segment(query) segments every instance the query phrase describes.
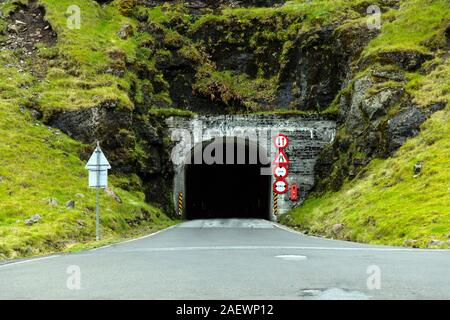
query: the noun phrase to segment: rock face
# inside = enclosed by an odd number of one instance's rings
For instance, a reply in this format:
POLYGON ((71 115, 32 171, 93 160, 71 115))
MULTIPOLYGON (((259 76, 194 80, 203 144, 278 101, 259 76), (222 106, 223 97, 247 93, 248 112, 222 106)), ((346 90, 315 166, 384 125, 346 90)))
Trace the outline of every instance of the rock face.
MULTIPOLYGON (((138 117, 128 110, 119 110, 114 102, 99 105, 95 108, 73 111, 68 111, 55 114, 47 121, 53 126, 58 128, 72 137, 84 143, 93 145, 99 140, 110 162, 114 164, 112 173, 125 173, 130 174, 135 173, 142 179, 145 192, 148 201, 159 203, 170 212, 172 204, 170 199, 171 185, 164 182, 171 181, 173 176, 173 171, 170 161, 170 146, 165 144, 168 139, 164 122, 164 118, 153 117, 146 120, 138 117), (139 152, 135 151, 139 147, 139 152)), ((87 161, 92 151, 93 146, 84 151, 81 157, 87 161)), ((120 186, 126 190, 128 186, 120 186)))
POLYGON ((280 107, 295 108, 320 111, 328 107, 341 89, 345 79, 349 76, 351 63, 362 49, 377 33, 373 31, 362 30, 357 27, 337 30, 337 26, 329 26, 316 30, 312 30, 304 33, 300 33, 292 46, 287 53, 286 63, 282 67, 280 73, 281 82, 277 102, 280 107))
POLYGON ((118 33, 119 38, 123 39, 124 40, 128 39, 130 37, 134 34, 134 30, 132 26, 133 25, 127 24, 123 24, 121 28, 118 33))
MULTIPOLYGON (((282 4, 287 1, 283 0, 192 0, 187 3, 187 5, 192 8, 212 8, 216 9, 224 5, 237 7, 240 6, 246 6, 267 7, 282 4)), ((170 4, 180 2, 173 0, 139 0, 137 1, 150 7, 162 5, 168 3, 170 4)))
MULTIPOLYGON (((445 106, 437 105, 425 109, 414 105, 405 90, 407 72, 417 70, 433 56, 411 50, 392 51, 361 57, 362 49, 378 34, 378 30, 368 30, 364 23, 340 24, 328 24, 318 21, 317 27, 299 28, 290 33, 285 32, 293 25, 302 25, 303 17, 291 16, 287 13, 275 12, 269 19, 258 17, 248 19, 234 15, 225 17, 219 14, 221 6, 273 6, 285 2, 280 0, 204 1, 192 0, 185 3, 184 7, 166 6, 164 10, 180 10, 161 23, 150 21, 147 10, 137 10, 135 31, 130 25, 123 25, 118 36, 125 40, 134 33, 148 33, 151 37, 139 44, 137 55, 143 58, 131 63, 120 50, 112 49, 108 53, 113 63, 105 72, 123 78, 127 72, 133 74, 128 94, 133 103, 128 109, 120 109, 117 101, 106 101, 93 108, 62 112, 55 111, 46 122, 88 145, 99 140, 114 166, 113 172, 136 174, 142 180, 147 200, 160 203, 170 210, 172 186, 166 181, 172 181, 174 174, 169 153, 173 146, 163 116, 155 116, 150 111, 170 108, 193 111, 201 115, 216 116, 232 113, 243 113, 253 110, 271 111, 278 108, 316 112, 331 110, 338 123, 338 134, 333 144, 321 152, 315 166, 316 191, 338 190, 346 178, 354 178, 372 158, 390 156, 409 138, 418 134, 420 126, 430 114, 445 106), (200 24, 191 23, 204 13, 209 13, 200 24)), ((147 0, 134 0, 135 4, 151 7, 165 3, 174 4, 179 1, 147 0)), ((366 4, 362 3, 352 9, 352 13, 365 14, 366 4)), ((398 1, 383 0, 383 5, 396 8, 398 1)), ((11 34, 21 33, 20 22, 10 29, 11 34)), ((81 155, 85 160, 92 151, 90 147, 81 155)), ((121 1, 126 9, 132 1, 121 1)), ((109 1, 96 1, 102 4, 109 1)))
POLYGON ((420 126, 432 113, 443 108, 443 104, 433 105, 427 108, 421 108, 413 104, 409 95, 405 93, 406 80, 403 69, 387 69, 381 66, 367 69, 364 75, 348 83, 347 88, 339 93, 337 105, 339 110, 338 122, 341 128, 340 133, 332 146, 325 150, 317 162, 316 171, 318 183, 316 190, 320 192, 327 190, 338 190, 345 178, 354 178, 370 160, 376 157, 385 158, 393 155, 398 148, 402 146, 407 139, 416 136, 419 132, 420 126))

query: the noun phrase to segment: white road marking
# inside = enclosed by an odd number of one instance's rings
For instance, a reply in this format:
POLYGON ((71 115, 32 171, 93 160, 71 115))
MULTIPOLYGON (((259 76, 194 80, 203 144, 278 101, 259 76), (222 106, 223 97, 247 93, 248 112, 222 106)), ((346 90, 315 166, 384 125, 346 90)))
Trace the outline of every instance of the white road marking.
POLYGON ((7 263, 3 265, 0 265, 0 269, 12 266, 24 264, 34 262, 51 259, 56 258, 61 256, 59 255, 53 255, 51 256, 50 256, 38 258, 27 260, 19 261, 17 262, 7 263))
MULTIPOLYGON (((342 240, 336 239, 332 239, 316 236, 311 235, 307 235, 301 232, 292 229, 286 226, 279 224, 275 222, 272 222, 274 226, 282 230, 298 235, 304 236, 304 237, 316 239, 330 242, 348 244, 358 244, 363 245, 370 246, 370 244, 359 243, 342 240)), ((362 250, 367 249, 373 249, 376 251, 395 251, 418 252, 450 252, 450 249, 423 249, 417 248, 395 247, 380 247, 378 248, 374 247, 370 248, 361 248, 362 250)), ((335 248, 338 249, 340 248, 335 248)))
POLYGON ((219 250, 289 250, 324 251, 339 251, 374 252, 397 252, 420 253, 428 252, 426 253, 441 252, 450 252, 450 250, 442 249, 420 249, 400 248, 366 247, 332 247, 286 246, 201 246, 197 247, 167 247, 145 248, 139 248, 128 250, 119 250, 125 252, 163 252, 186 251, 196 251, 219 250))
POLYGON ((274 222, 272 222, 273 225, 278 228, 284 231, 298 235, 304 236, 305 237, 317 239, 327 241, 333 242, 337 242, 348 243, 348 241, 341 240, 337 239, 332 239, 316 236, 311 235, 307 235, 301 232, 290 228, 284 225, 274 222))
POLYGON ((296 255, 279 255, 275 257, 278 258, 289 261, 300 261, 307 260, 307 258, 306 256, 296 255))
POLYGON ((175 225, 164 229, 163 229, 151 234, 137 238, 124 241, 120 242, 114 243, 100 247, 89 250, 90 251, 96 251, 102 249, 108 248, 113 246, 127 243, 134 242, 140 240, 141 240, 155 236, 161 233, 169 230, 177 226, 175 225))

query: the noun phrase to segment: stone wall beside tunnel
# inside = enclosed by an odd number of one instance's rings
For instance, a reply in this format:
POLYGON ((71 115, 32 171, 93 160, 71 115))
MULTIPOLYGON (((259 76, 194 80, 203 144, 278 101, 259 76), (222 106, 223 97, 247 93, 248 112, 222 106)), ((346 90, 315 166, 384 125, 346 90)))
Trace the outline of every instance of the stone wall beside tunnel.
MULTIPOLYGON (((172 159, 175 175, 173 185, 173 199, 179 215, 184 215, 186 187, 185 174, 186 159, 190 158, 193 149, 198 145, 216 138, 233 137, 250 141, 259 145, 262 150, 266 150, 268 158, 274 160, 277 151, 273 143, 273 138, 279 133, 286 134, 289 138, 290 142, 286 152, 290 160, 288 181, 290 185, 297 183, 299 187, 299 202, 293 202, 289 200, 289 193, 278 196, 278 212, 271 212, 270 220, 277 220, 277 216, 285 213, 294 207, 302 203, 314 185, 315 165, 318 156, 325 146, 332 142, 336 134, 336 126, 335 122, 320 116, 258 115, 225 115, 212 117, 200 116, 192 118, 174 117, 168 118, 166 122, 174 145, 172 152, 172 159)), ((273 198, 271 190, 267 190, 271 195, 271 209, 273 209, 273 198)), ((274 179, 269 168, 269 173, 273 183, 274 179)), ((272 182, 267 188, 271 188, 272 182)))

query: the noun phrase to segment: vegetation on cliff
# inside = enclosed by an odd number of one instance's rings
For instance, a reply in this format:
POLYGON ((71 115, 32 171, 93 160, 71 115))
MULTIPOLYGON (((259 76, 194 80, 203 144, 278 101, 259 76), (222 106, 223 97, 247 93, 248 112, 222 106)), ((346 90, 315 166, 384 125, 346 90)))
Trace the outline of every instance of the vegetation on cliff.
MULTIPOLYGON (((448 60, 449 40, 448 36, 450 7, 446 1, 404 1, 391 22, 384 24, 380 35, 369 43, 362 56, 372 63, 368 68, 379 68, 379 64, 385 64, 382 68, 395 74, 404 73, 405 77, 400 82, 391 80, 377 84, 365 93, 369 96, 376 95, 378 91, 387 92, 400 85, 406 98, 393 104, 385 115, 387 128, 409 117, 409 128, 406 121, 401 124, 411 131, 421 132, 415 137, 406 141, 400 149, 391 153, 391 157, 379 156, 370 162, 363 147, 359 142, 367 145, 367 139, 360 139, 354 132, 346 132, 345 125, 340 130, 337 144, 347 141, 351 141, 345 154, 338 154, 339 160, 333 164, 332 173, 319 183, 327 186, 287 216, 284 221, 307 232, 355 241, 420 247, 447 246, 450 233, 450 108, 450 64, 448 60), (413 61, 426 54, 428 61, 417 67, 401 63, 401 56, 411 57, 405 61, 413 61), (430 108, 437 111, 419 129, 413 122, 424 118, 423 114, 430 114, 430 108), (388 58, 393 52, 398 61, 388 58), (422 168, 420 173, 413 170, 415 166, 422 168), (329 187, 341 180, 335 188, 329 187), (354 163, 350 169, 347 163, 354 163), (353 171, 353 177, 348 173, 353 171)), ((345 89, 343 95, 347 94, 350 89, 345 89)), ((408 132, 408 137, 415 134, 408 132)))
POLYGON ((407 240, 415 246, 427 246, 430 239, 444 239, 449 233, 449 128, 448 112, 450 67, 448 62, 449 6, 446 0, 377 0, 383 13, 381 30, 367 29, 367 1, 294 0, 272 7, 208 7, 198 9, 181 0, 154 6, 138 0, 95 1, 91 0, 4 0, 0 5, 0 259, 66 250, 90 241, 94 232, 93 195, 86 187, 84 164, 95 139, 99 139, 115 165, 111 183, 121 202, 111 195, 103 195, 105 235, 112 240, 137 230, 153 230, 172 223, 162 211, 149 203, 157 203, 169 212, 171 171, 166 165, 169 146, 162 123, 165 116, 228 113, 322 113, 337 119, 340 127, 335 144, 325 152, 318 168, 318 193, 285 219, 286 223, 314 233, 366 242, 402 244, 407 240), (73 5, 81 10, 80 28, 69 28, 68 22, 75 13, 73 5), (414 179, 411 167, 423 161, 423 171, 414 179), (343 231, 331 235, 330 230, 334 224, 345 224, 343 231), (40 220, 32 225, 24 224, 32 215, 40 215, 40 220), (70 200, 76 200, 75 209, 64 206, 70 200), (106 119, 96 119, 97 114, 105 115, 106 119), (162 191, 154 186, 167 185, 162 191))

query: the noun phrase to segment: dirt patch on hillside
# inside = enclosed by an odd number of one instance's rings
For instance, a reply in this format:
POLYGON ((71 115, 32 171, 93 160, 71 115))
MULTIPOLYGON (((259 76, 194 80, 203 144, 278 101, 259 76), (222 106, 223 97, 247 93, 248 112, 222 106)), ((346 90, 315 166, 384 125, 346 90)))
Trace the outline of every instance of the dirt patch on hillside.
POLYGON ((20 3, 16 10, 10 14, 7 20, 8 21, 8 25, 5 31, 6 35, 4 41, 0 45, 8 49, 14 50, 21 49, 23 54, 23 55, 32 57, 38 43, 41 43, 48 47, 56 44, 57 37, 50 24, 44 19, 45 13, 44 8, 38 5, 35 0, 26 5, 20 3))

